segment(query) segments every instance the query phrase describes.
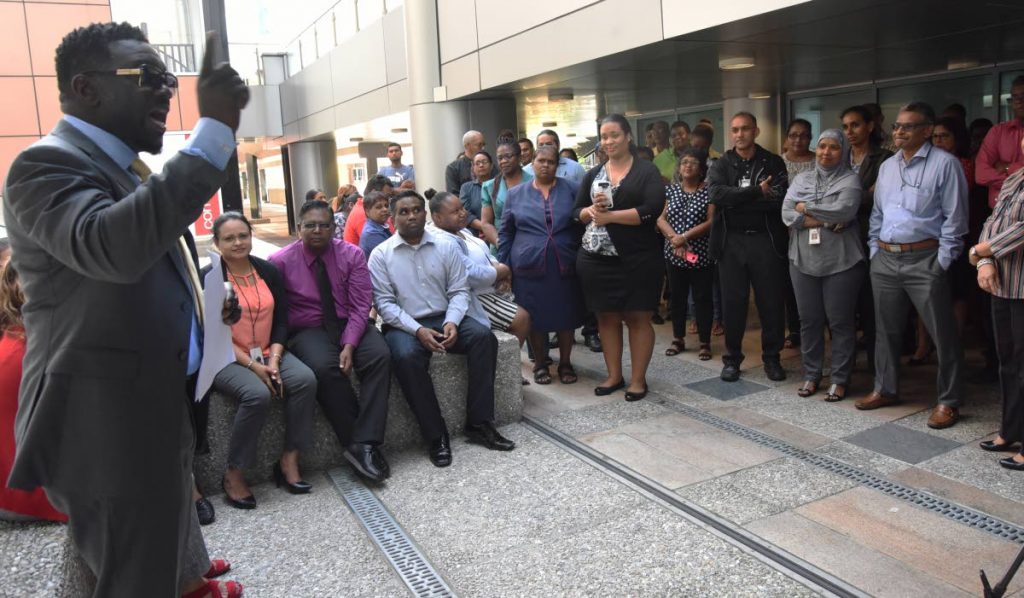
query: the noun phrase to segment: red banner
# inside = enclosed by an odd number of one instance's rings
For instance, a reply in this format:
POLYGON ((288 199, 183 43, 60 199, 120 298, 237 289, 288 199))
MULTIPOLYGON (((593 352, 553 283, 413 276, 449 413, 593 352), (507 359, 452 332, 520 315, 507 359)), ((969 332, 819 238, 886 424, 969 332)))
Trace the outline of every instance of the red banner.
POLYGON ((220 194, 219 189, 210 200, 206 204, 200 216, 194 223, 194 231, 196 237, 202 237, 211 236, 213 231, 213 223, 222 211, 220 194))

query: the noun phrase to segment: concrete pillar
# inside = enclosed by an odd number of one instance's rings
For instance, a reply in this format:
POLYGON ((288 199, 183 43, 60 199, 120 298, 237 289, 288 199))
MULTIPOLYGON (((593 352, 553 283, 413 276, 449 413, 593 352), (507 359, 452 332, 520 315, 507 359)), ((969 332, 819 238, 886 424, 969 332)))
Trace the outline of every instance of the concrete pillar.
POLYGON ((409 88, 411 132, 415 156, 417 187, 421 191, 431 187, 438 190, 445 189, 445 167, 463 151, 462 136, 468 130, 479 130, 484 134, 489 152, 494 156, 494 143, 498 132, 505 127, 517 131, 515 103, 511 100, 435 101, 435 89, 442 85, 439 48, 436 1, 417 1, 404 4, 408 80, 409 88))
POLYGON ((305 200, 305 193, 312 188, 322 189, 330 198, 338 188, 337 149, 334 140, 318 140, 316 141, 304 141, 288 144, 289 168, 294 213, 297 214, 305 200))
POLYGON ((250 214, 253 220, 262 220, 261 197, 258 163, 258 157, 252 154, 246 154, 246 170, 248 191, 250 206, 250 214))
POLYGON ((781 127, 785 125, 780 123, 780 109, 777 98, 751 99, 745 97, 725 99, 722 106, 724 125, 722 132, 725 150, 731 149, 732 143, 729 134, 730 120, 735 113, 742 111, 750 112, 757 118, 757 122, 760 133, 757 139, 757 143, 766 149, 774 153, 781 152, 782 136, 781 127))

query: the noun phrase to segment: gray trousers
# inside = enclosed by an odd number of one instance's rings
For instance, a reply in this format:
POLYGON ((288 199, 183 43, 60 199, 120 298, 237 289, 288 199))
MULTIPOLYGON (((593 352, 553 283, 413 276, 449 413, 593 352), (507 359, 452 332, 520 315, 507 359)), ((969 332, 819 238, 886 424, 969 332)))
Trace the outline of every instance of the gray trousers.
MULTIPOLYGON (((237 363, 231 363, 218 373, 213 382, 215 391, 239 399, 239 406, 234 420, 228 454, 227 466, 238 469, 247 469, 256 463, 258 436, 266 421, 273 396, 270 390, 254 372, 237 363)), ((312 434, 312 422, 317 386, 313 372, 298 357, 286 352, 280 361, 280 372, 283 388, 286 422, 286 440, 284 450, 305 450, 310 446, 312 434)))
POLYGON ((938 359, 937 384, 938 404, 959 408, 963 397, 962 376, 964 359, 962 346, 955 324, 947 272, 938 263, 937 248, 905 253, 891 253, 880 249, 871 261, 870 273, 873 290, 877 327, 875 361, 876 374, 874 390, 885 396, 898 396, 899 359, 902 352, 902 338, 910 305, 914 306, 936 346, 938 359))
POLYGON ((790 272, 800 316, 801 349, 805 380, 817 382, 821 380, 825 347, 824 332, 827 321, 832 333, 832 358, 831 379, 832 383, 844 386, 848 385, 856 354, 856 340, 855 311, 859 291, 867 269, 862 262, 844 271, 826 276, 809 276, 790 264, 790 272))

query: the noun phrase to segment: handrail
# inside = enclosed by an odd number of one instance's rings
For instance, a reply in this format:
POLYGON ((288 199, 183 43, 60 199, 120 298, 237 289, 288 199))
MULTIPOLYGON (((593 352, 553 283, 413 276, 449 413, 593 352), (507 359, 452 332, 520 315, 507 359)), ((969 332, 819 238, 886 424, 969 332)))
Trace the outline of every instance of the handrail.
POLYGON ((169 71, 173 73, 197 73, 195 55, 195 47, 191 44, 152 44, 152 46, 160 55, 169 71))

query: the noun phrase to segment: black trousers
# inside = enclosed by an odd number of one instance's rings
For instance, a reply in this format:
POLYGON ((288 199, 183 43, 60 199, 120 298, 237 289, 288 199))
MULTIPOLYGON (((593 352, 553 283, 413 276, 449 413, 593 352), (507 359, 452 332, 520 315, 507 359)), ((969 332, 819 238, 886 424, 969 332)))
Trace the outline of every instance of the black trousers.
POLYGON ((695 315, 700 343, 706 344, 711 342, 711 334, 713 310, 713 287, 715 267, 711 266, 704 268, 681 268, 669 263, 667 267, 671 299, 671 312, 674 338, 684 338, 686 326, 689 294, 692 288, 695 310, 695 315))
POLYGON ((999 375, 1003 406, 1000 435, 1005 442, 1024 442, 1024 300, 1006 299, 992 296, 992 319, 999 365, 999 375))
POLYGON ((753 287, 755 301, 761 323, 762 356, 764 360, 778 360, 784 343, 786 287, 788 276, 787 260, 776 254, 770 235, 766 232, 750 234, 729 232, 719 264, 726 349, 723 362, 739 365, 743 362, 742 342, 746 328, 750 288, 753 287))
MULTIPOLYGON (((391 363, 389 351, 379 331, 369 324, 354 352, 354 371, 359 376, 360 390, 358 398, 348 378, 339 367, 340 346, 329 338, 324 328, 311 328, 298 331, 289 340, 288 349, 313 371, 317 380, 317 400, 343 447, 353 442, 378 445, 384 440, 391 375, 391 363)), ((344 329, 346 322, 342 321, 340 328, 344 329)))
MULTIPOLYGON (((433 441, 447 431, 429 372, 429 365, 432 353, 422 345, 416 337, 400 329, 385 327, 384 337, 390 350, 396 376, 406 399, 420 426, 423 439, 433 441)), ((489 328, 465 316, 458 327, 458 338, 449 352, 466 355, 468 372, 467 409, 466 423, 471 425, 494 421, 494 387, 498 345, 496 338, 489 328)), ((419 319, 421 325, 438 331, 442 330, 444 319, 442 315, 419 319)))

